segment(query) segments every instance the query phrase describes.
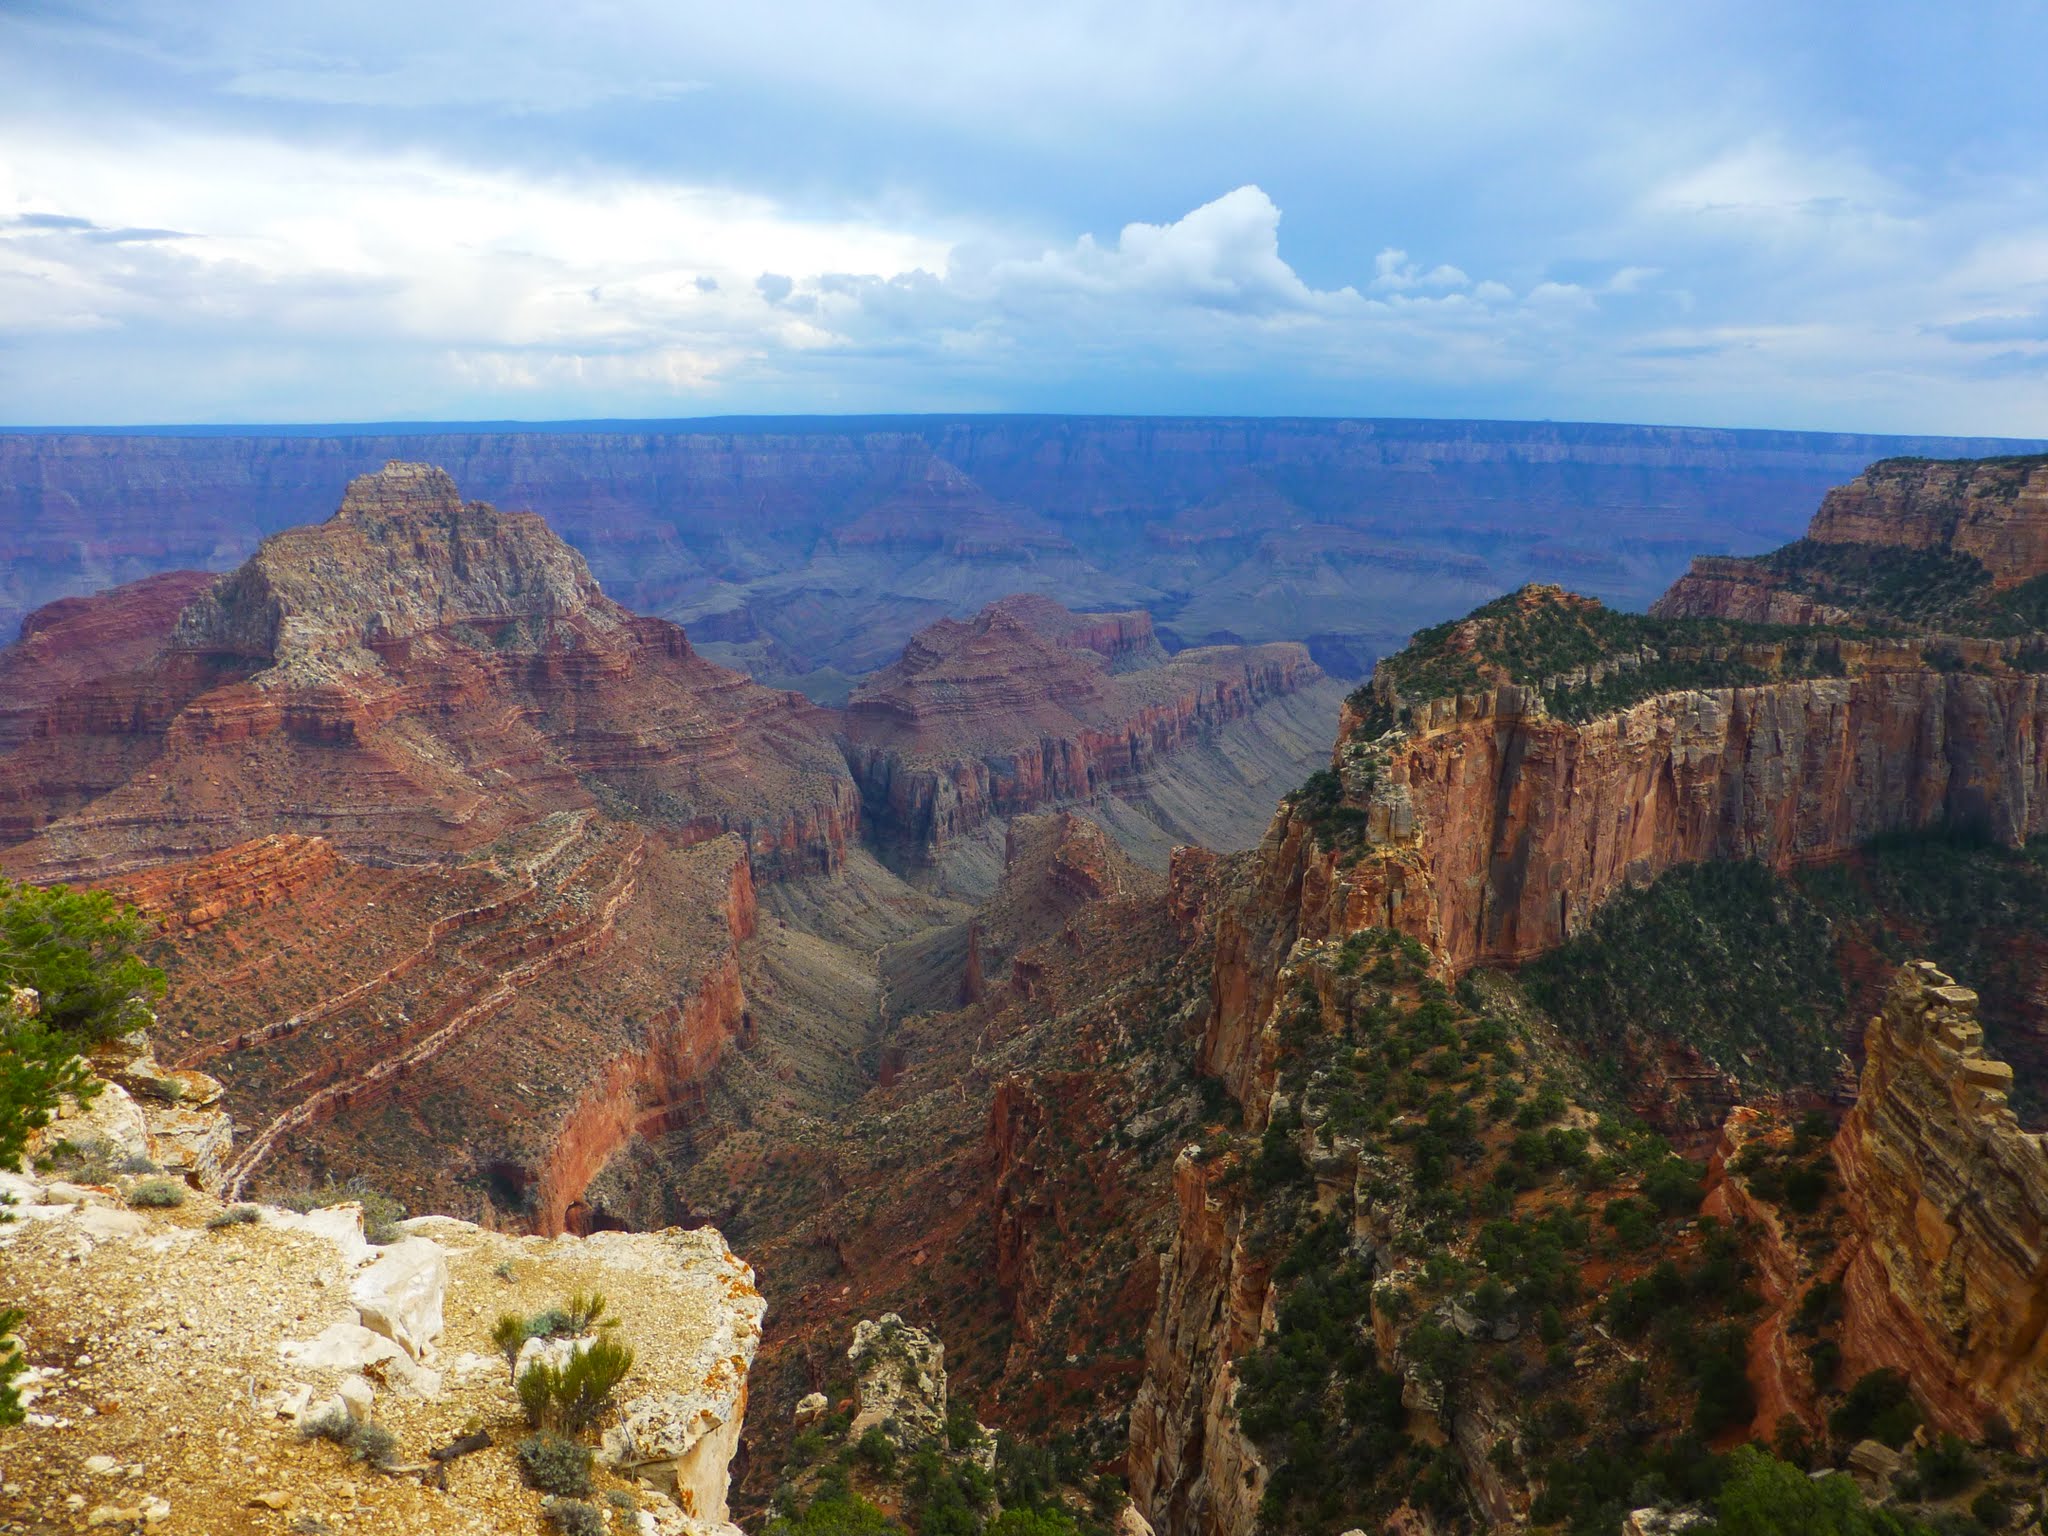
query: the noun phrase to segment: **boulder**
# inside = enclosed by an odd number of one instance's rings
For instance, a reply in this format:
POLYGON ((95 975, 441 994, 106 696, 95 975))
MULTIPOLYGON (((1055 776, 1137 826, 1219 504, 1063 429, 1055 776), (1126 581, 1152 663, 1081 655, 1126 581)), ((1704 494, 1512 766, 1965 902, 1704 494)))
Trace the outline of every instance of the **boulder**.
POLYGON ((1892 1479, 1908 1467, 1909 1461, 1903 1453, 1894 1450, 1873 1439, 1866 1439, 1856 1443, 1850 1450, 1846 1459, 1847 1469, 1854 1478, 1869 1491, 1881 1497, 1890 1490, 1892 1479))
POLYGON ((301 1213, 268 1206, 261 1208, 261 1218, 265 1224, 289 1231, 301 1231, 327 1240, 335 1246, 344 1265, 353 1266, 369 1256, 372 1250, 364 1235, 362 1206, 354 1201, 301 1213))
POLYGON ((129 1093, 117 1084, 109 1083, 85 1105, 66 1099, 58 1108, 52 1122, 30 1135, 26 1149, 31 1157, 49 1155, 62 1143, 100 1152, 113 1162, 148 1159, 147 1124, 142 1110, 129 1093))
POLYGON ((383 1249, 380 1257, 353 1280, 350 1295, 364 1326, 398 1343, 416 1361, 422 1361, 443 1330, 443 1304, 448 1281, 447 1255, 440 1245, 424 1237, 408 1237, 383 1249))
POLYGON ((360 1374, 351 1374, 343 1379, 339 1385, 336 1394, 344 1405, 351 1419, 358 1422, 367 1421, 371 1416, 374 1408, 375 1392, 367 1378, 360 1374))
POLYGON ((814 1391, 799 1400, 793 1411, 793 1421, 799 1425, 805 1425, 822 1418, 829 1407, 829 1401, 824 1393, 814 1391))
POLYGON ((885 1313, 880 1319, 857 1322, 848 1356, 859 1376, 859 1407, 850 1432, 856 1440, 869 1428, 881 1426, 900 1448, 912 1448, 944 1437, 947 1417, 947 1386, 943 1344, 923 1330, 907 1324, 897 1313, 885 1313))
POLYGON ((336 1322, 308 1341, 286 1340, 277 1347, 282 1361, 301 1370, 380 1375, 424 1397, 437 1397, 441 1386, 440 1373, 420 1367, 397 1343, 358 1324, 336 1322))

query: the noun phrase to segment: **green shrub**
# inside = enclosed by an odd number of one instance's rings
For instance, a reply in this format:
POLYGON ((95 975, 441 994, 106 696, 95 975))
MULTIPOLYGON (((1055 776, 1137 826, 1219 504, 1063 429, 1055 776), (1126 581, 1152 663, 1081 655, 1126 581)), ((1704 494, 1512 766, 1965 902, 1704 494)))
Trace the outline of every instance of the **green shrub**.
POLYGON ((23 1422, 24 1412, 15 1382, 26 1368, 26 1359, 15 1335, 27 1316, 22 1310, 14 1308, 0 1310, 0 1366, 0 1428, 15 1425, 23 1422))
POLYGON ((41 1001, 36 1023, 70 1041, 72 1051, 149 1024, 148 1000, 164 995, 164 973, 142 962, 136 951, 151 937, 148 923, 136 907, 123 905, 105 891, 74 890, 64 885, 41 888, 0 881, 0 982, 35 989, 41 1001))
POLYGON ((237 1225, 254 1224, 260 1220, 260 1212, 255 1205, 243 1204, 226 1208, 209 1217, 205 1225, 208 1230, 219 1230, 237 1225))
POLYGON ((518 1441, 515 1451, 528 1484, 545 1493, 580 1498, 592 1492, 592 1454, 587 1448, 559 1434, 543 1431, 518 1441))
POLYGON ((1962 1492, 1977 1480, 1977 1468, 1968 1445, 1954 1434, 1944 1433, 1937 1441, 1918 1450, 1915 1455, 1915 1468, 1927 1497, 1945 1499, 1962 1492))
POLYGON ((305 1424, 300 1431, 303 1438, 328 1440, 347 1449, 353 1460, 380 1467, 390 1465, 396 1450, 396 1438, 388 1429, 367 1420, 354 1420, 344 1407, 336 1406, 324 1415, 305 1424))
POLYGON ((1904 1444, 1918 1426, 1921 1418, 1905 1376, 1893 1368, 1883 1368, 1861 1376, 1829 1418, 1829 1429, 1837 1438, 1851 1442, 1871 1437, 1894 1449, 1904 1444))
POLYGON ((1852 1479, 1839 1473, 1813 1480, 1797 1467, 1778 1461, 1753 1446, 1743 1445, 1728 1456, 1727 1475, 1715 1502, 1720 1536, 1866 1536, 1916 1536, 1925 1529, 1886 1511, 1870 1511, 1852 1479))
POLYGON ((163 1209, 181 1207, 186 1200, 186 1190, 182 1183, 168 1179, 151 1179, 137 1184, 128 1193, 128 1204, 138 1208, 163 1209))
POLYGON ((549 1498, 543 1502, 543 1515, 566 1536, 609 1536, 610 1525, 601 1507, 580 1499, 562 1498, 549 1498))
POLYGON ((609 1337, 598 1338, 588 1348, 576 1351, 559 1367, 542 1358, 534 1361, 517 1377, 516 1390, 529 1423, 537 1428, 549 1428, 573 1434, 590 1426, 609 1408, 617 1388, 631 1370, 635 1356, 631 1347, 609 1337))
POLYGON ((894 1472, 897 1460, 896 1446, 879 1426, 871 1426, 862 1436, 855 1446, 855 1453, 862 1461, 879 1474, 886 1476, 894 1472))
POLYGON ((1970 1508, 1972 1516, 1991 1531, 2003 1530, 2012 1520, 2015 1506, 2012 1496, 2002 1488, 1988 1487, 1979 1492, 1972 1502, 1970 1508))
POLYGON ((840 1488, 821 1490, 820 1496, 801 1509, 778 1516, 767 1527, 766 1536, 900 1536, 904 1528, 872 1505, 840 1488))

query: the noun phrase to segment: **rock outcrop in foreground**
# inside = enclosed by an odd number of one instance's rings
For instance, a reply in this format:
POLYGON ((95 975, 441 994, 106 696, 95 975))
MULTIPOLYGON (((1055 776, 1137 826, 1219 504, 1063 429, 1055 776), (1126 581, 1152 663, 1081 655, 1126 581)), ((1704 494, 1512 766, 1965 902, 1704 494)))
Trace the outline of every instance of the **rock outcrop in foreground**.
MULTIPOLYGON (((524 1484, 512 1447, 528 1431, 491 1328, 501 1313, 536 1314, 579 1292, 602 1292, 636 1361, 602 1427, 597 1498, 610 1486, 635 1508, 630 1528, 654 1536, 738 1536, 727 1520, 727 1490, 765 1308, 749 1269, 713 1229, 517 1239, 443 1217, 420 1217, 368 1243, 359 1203, 300 1212, 267 1205, 226 1206, 205 1191, 202 1170, 181 1194, 162 1179, 107 1170, 133 1099, 113 1082, 89 1111, 57 1121, 50 1133, 102 1166, 73 1176, 0 1174, 15 1220, 0 1230, 10 1298, 23 1304, 28 1422, 8 1434, 2 1511, 44 1530, 39 1521, 215 1536, 337 1528, 487 1535, 544 1530, 542 1496, 524 1484), (389 1450, 360 1460, 304 1430, 326 1418, 368 1422, 392 1436, 389 1450)), ((117 1064, 128 1081, 144 1082, 145 1055, 117 1064)), ((162 1150, 153 1125, 147 1151, 162 1150)))
POLYGON ((1886 1366, 1903 1370, 1939 1427, 1974 1438, 1996 1417, 2034 1450, 2048 1442, 2048 1142, 2021 1129, 2006 1103, 2012 1069, 1984 1053, 1975 994, 1923 961, 1903 968, 1881 1012, 1869 1021, 1860 1097, 1837 1136, 1833 1155, 1859 1236, 1844 1274, 1842 1350, 1851 1375, 1886 1366))

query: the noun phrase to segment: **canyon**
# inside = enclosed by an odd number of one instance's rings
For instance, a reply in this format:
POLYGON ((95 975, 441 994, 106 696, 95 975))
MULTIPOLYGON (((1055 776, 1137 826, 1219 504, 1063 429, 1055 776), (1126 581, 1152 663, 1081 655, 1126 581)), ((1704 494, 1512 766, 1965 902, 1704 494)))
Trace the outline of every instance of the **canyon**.
MULTIPOLYGON (((156 1033, 165 1057, 218 1077, 241 1128, 224 1187, 260 1191, 360 1179, 484 1225, 547 1233, 714 1223, 758 1271, 771 1316, 752 1375, 733 1508, 752 1519, 806 1453, 801 1404, 849 1400, 842 1341, 860 1320, 899 1311, 944 1348, 954 1396, 1009 1433, 1061 1444, 1080 1481, 1122 1475, 1136 1516, 1171 1536, 1302 1528, 1444 1531, 1606 1518, 1688 1434, 1719 1448, 1797 1428, 1817 1466, 1848 1456, 1830 1427, 1853 1383, 1896 1370, 1927 1424, 2020 1459, 2043 1450, 2041 1142, 2011 1114, 2012 1068, 1985 1053, 1973 992, 1841 925, 1848 988, 1812 1078, 1787 1084, 1760 1060, 1641 1042, 1713 1122, 1659 1125, 1525 985, 1531 963, 1587 936, 1614 903, 1689 867, 1740 862, 1782 875, 1850 867, 1876 839, 1966 835, 2020 859, 2045 828, 2042 641, 2025 627, 1913 628, 1874 579, 1890 549, 1972 564, 1966 607, 2036 579, 2039 468, 1997 459, 1980 465, 1881 464, 1825 499, 1802 544, 1834 548, 1824 594, 1761 559, 1695 565, 1646 618, 1540 583, 1419 634, 1348 699, 1303 643, 1199 644, 1141 593, 949 595, 887 656, 838 654, 843 706, 756 683, 705 658, 694 633, 625 611, 539 518, 465 501, 441 472, 402 463, 353 483, 334 519, 270 539, 228 577, 161 577, 37 613, 1 668, 0 872, 41 880, 92 875, 152 913, 172 987, 156 1033), (1840 1353, 1835 1378, 1805 1357, 1818 1341, 1840 1353), (1583 1481, 1614 1461, 1619 1492, 1583 1481)), ((835 552, 916 545, 939 564, 1067 558, 1068 526, 997 519, 979 489, 1032 432, 989 427, 940 466, 919 439, 835 552)), ((710 628, 757 660, 782 643, 754 616, 710 628)), ((2029 993, 2027 938, 1996 938, 2004 989, 2029 993)))
POLYGON ((541 512, 626 608, 683 622, 706 655, 837 703, 852 679, 888 663, 919 628, 1022 590, 1046 593, 1075 608, 1147 609, 1170 645, 1306 640, 1327 671, 1355 677, 1416 630, 1529 581, 1559 582, 1626 607, 1648 603, 1696 553, 1746 554, 1790 538, 1822 492, 1887 454, 1981 455, 2015 451, 1997 440, 1466 421, 1049 417, 785 418, 537 427, 0 434, 0 634, 43 603, 176 568, 227 569, 247 558, 265 535, 327 516, 338 484, 394 459, 442 464, 473 497, 541 512))
MULTIPOLYGON (((88 877, 145 906, 163 926, 158 956, 172 977, 163 1041, 182 1063, 206 1063, 228 1083, 246 1134, 229 1177, 234 1192, 369 1178, 416 1204, 549 1233, 614 1220, 584 1197, 626 1147, 649 1145, 699 1115, 722 1058, 755 1031, 750 990, 769 994, 769 1017, 799 1032, 775 999, 835 988, 841 969, 873 972, 873 945, 840 951, 812 933, 869 887, 877 904, 916 900, 863 851, 871 843, 923 865, 938 839, 892 807, 875 778, 959 745, 915 711, 888 732, 705 661, 677 625, 631 614, 602 594, 584 561, 537 517, 465 499, 442 469, 398 462, 352 481, 327 521, 273 535, 231 574, 171 573, 37 611, 0 659, 0 871, 38 882, 88 877), (756 942, 760 884, 796 893, 771 903, 772 936, 756 942)), ((1073 614, 1044 599, 1014 599, 993 611, 970 706, 992 727, 991 699, 1046 691, 1048 662, 1089 702, 1057 719, 1013 713, 999 742, 1021 760, 1060 760, 1074 771, 1018 786, 974 817, 981 863, 955 861, 954 884, 986 883, 1012 816, 1073 802, 1154 854, 1178 830, 1160 804, 1200 800, 1210 837, 1251 837, 1274 801, 1326 747, 1335 689, 1296 646, 1167 657, 1143 613, 1073 614)), ((842 1073, 866 1043, 858 1020, 827 1073, 842 1073)), ((913 655, 948 645, 950 624, 913 655)))

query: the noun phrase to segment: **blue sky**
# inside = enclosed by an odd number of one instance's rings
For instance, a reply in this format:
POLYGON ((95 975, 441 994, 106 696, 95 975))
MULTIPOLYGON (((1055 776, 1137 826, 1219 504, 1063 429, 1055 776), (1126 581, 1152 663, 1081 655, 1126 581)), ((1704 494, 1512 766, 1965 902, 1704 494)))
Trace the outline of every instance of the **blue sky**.
POLYGON ((1029 410, 1545 417, 1885 431, 2048 435, 2048 4, 1431 0, 954 3, 443 0, 214 0, 195 5, 7 2, 0 10, 0 421, 12 424, 670 416, 731 412, 1029 410))

